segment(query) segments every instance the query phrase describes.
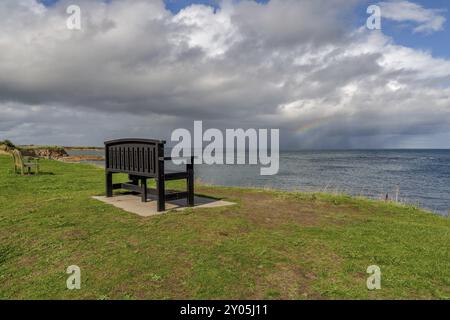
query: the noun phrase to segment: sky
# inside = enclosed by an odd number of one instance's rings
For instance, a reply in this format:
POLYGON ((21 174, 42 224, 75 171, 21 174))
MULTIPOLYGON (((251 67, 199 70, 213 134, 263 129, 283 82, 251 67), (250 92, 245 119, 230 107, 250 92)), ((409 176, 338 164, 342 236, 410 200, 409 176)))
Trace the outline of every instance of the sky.
POLYGON ((178 128, 192 129, 194 120, 203 120, 205 128, 279 128, 282 149, 363 148, 450 148, 450 44, 449 21, 450 3, 446 0, 389 0, 379 1, 357 0, 276 0, 264 1, 242 0, 108 0, 1 0, 0 5, 0 138, 23 144, 98 145, 109 139, 127 137, 170 139, 171 132, 178 128), (74 3, 81 8, 81 30, 69 30, 66 25, 69 15, 65 10, 74 3), (370 30, 366 25, 369 5, 377 5, 381 10, 381 30, 370 30))

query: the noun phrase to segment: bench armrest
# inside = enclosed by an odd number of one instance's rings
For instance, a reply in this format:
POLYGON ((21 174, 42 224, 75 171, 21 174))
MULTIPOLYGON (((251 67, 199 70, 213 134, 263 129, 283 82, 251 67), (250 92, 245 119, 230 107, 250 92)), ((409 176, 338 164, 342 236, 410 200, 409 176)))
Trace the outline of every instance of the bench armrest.
POLYGON ((29 156, 24 156, 23 158, 25 162, 35 161, 38 162, 39 160, 40 159, 35 157, 29 156))
POLYGON ((194 164, 194 159, 198 157, 192 156, 190 157, 175 157, 177 158, 171 157, 160 157, 159 160, 163 161, 180 160, 190 160, 192 164, 193 162, 194 164))

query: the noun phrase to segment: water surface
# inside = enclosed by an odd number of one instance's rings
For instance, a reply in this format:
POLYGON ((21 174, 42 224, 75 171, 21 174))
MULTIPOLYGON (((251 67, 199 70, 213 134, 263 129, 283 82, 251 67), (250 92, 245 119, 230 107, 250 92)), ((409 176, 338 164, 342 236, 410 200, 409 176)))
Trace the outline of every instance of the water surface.
MULTIPOLYGON (((202 165, 196 166, 196 177, 202 181, 213 185, 272 188, 284 190, 316 191, 331 192, 343 192, 353 195, 379 199, 384 199, 387 193, 390 199, 396 198, 400 201, 417 205, 443 215, 448 215, 450 208, 450 150, 339 150, 335 151, 308 151, 280 152, 280 170, 277 176, 260 176, 259 166, 217 165, 212 166, 202 165)), ((86 154, 103 154, 103 151, 90 151, 86 154)))

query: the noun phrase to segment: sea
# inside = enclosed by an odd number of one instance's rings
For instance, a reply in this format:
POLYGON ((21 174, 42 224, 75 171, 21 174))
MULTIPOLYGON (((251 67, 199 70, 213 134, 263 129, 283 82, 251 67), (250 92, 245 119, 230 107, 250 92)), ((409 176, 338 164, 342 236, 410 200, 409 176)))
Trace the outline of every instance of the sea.
MULTIPOLYGON (((240 165, 196 165, 195 170, 195 175, 201 182, 213 185, 265 188, 294 191, 341 193, 375 199, 386 199, 414 205, 448 217, 450 213, 450 150, 405 150, 309 150, 280 152, 280 165, 279 174, 272 176, 260 176, 260 166, 240 165)), ((103 155, 103 151, 81 151, 71 150, 69 154, 76 154, 103 155)), ((94 163, 103 166, 103 162, 94 163)))

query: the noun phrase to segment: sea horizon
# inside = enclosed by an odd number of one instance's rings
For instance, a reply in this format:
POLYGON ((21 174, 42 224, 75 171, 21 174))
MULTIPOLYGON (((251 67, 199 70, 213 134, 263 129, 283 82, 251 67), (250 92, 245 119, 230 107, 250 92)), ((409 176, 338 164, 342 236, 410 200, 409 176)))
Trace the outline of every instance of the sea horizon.
MULTIPOLYGON (((278 174, 273 176, 260 176, 258 165, 196 165, 196 178, 203 183, 220 186, 263 188, 291 191, 339 193, 381 200, 386 199, 420 207, 441 215, 448 216, 450 211, 450 149, 305 149, 301 150, 280 150, 280 169, 278 174)), ((69 155, 102 155, 102 151, 84 151, 68 150, 69 155)), ((98 165, 103 165, 104 161, 89 161, 98 165)))

